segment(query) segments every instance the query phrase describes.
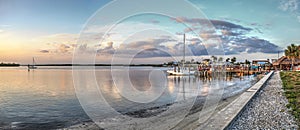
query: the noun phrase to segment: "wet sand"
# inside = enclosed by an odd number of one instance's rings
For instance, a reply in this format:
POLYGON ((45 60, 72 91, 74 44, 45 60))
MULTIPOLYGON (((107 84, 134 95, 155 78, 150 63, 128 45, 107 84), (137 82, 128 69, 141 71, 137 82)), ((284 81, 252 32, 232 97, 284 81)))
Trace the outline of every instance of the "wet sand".
MULTIPOLYGON (((137 111, 125 113, 124 115, 112 118, 107 119, 94 123, 92 122, 75 125, 68 128, 64 128, 64 130, 72 130, 87 129, 91 130, 98 129, 195 129, 201 125, 200 121, 205 122, 206 117, 200 117, 200 113, 203 107, 204 101, 205 101, 204 97, 198 97, 192 108, 187 115, 185 115, 183 119, 181 111, 186 111, 186 105, 193 102, 190 101, 186 102, 179 102, 172 104, 167 104, 159 107, 155 107, 147 109, 144 109, 137 111), (171 106, 177 109, 169 109, 171 106), (156 116, 157 114, 161 114, 161 116, 156 116), (96 124, 100 124, 100 127, 96 124)), ((227 105, 239 96, 240 94, 236 95, 222 98, 213 114, 224 108, 227 105)))
MULTIPOLYGON (((225 107, 233 101, 242 93, 249 88, 244 88, 244 90, 238 90, 236 89, 243 86, 232 85, 227 87, 222 96, 216 108, 206 106, 206 110, 202 110, 204 106, 207 96, 199 96, 195 99, 188 99, 186 100, 149 108, 130 112, 123 113, 117 116, 108 118, 101 120, 97 120, 93 122, 79 124, 63 129, 65 130, 69 130, 90 129, 90 130, 99 129, 151 129, 196 129, 202 125, 200 124, 205 124, 207 119, 212 116, 225 107), (209 111, 213 109, 215 111, 209 111)), ((251 81, 252 85, 256 83, 259 79, 251 81)), ((219 90, 215 89, 216 90, 212 90, 212 94, 219 90)), ((211 94, 215 97, 217 95, 211 94)))

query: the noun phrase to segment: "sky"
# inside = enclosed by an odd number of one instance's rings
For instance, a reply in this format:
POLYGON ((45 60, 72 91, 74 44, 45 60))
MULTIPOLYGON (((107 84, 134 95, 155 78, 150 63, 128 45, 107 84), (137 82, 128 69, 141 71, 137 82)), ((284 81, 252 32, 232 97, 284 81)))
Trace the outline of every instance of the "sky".
POLYGON ((299 44, 300 40, 298 34, 300 34, 300 0, 208 0, 192 0, 186 1, 186 5, 177 0, 167 0, 160 2, 157 0, 141 2, 137 0, 117 0, 115 1, 103 0, 0 0, 0 62, 14 62, 24 64, 30 64, 33 56, 38 64, 49 63, 73 63, 74 59, 80 62, 88 62, 90 58, 95 60, 96 63, 128 62, 149 63, 161 63, 172 60, 180 60, 183 53, 183 34, 186 34, 186 54, 188 59, 194 59, 199 60, 212 55, 216 55, 225 57, 231 57, 235 56, 239 61, 257 59, 273 59, 283 55, 283 51, 286 46, 292 43, 299 44), (187 5, 191 4, 192 8, 187 5))

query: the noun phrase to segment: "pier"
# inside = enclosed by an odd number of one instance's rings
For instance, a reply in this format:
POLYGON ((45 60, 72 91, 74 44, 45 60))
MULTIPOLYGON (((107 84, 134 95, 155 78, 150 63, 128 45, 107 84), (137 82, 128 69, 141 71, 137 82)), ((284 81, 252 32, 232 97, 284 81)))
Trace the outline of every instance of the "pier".
POLYGON ((214 71, 204 70, 200 71, 196 71, 194 74, 195 76, 204 77, 211 77, 215 75, 230 76, 236 75, 237 76, 243 76, 257 74, 261 74, 266 73, 271 71, 269 70, 251 70, 237 69, 234 69, 230 70, 225 70, 217 71, 219 70, 214 71))

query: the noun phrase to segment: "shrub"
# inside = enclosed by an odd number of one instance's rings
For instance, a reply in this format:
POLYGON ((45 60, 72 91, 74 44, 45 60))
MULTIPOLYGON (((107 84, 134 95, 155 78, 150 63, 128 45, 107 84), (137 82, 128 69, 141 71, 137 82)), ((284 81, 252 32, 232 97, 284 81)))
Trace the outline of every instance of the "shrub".
POLYGON ((289 103, 285 106, 290 109, 290 113, 297 119, 299 125, 300 123, 300 72, 282 72, 281 71, 280 76, 282 80, 282 85, 285 92, 284 93, 284 94, 287 98, 289 103))

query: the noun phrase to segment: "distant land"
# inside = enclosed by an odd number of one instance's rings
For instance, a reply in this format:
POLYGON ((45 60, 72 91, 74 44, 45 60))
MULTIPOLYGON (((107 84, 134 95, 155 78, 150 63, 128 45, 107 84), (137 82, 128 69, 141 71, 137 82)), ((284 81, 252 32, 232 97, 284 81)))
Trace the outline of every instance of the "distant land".
POLYGON ((19 67, 20 65, 21 64, 11 63, 3 63, 3 61, 0 65, 0 67, 19 67))
MULTIPOLYGON (((34 66, 147 66, 158 67, 162 67, 167 65, 165 64, 37 64, 34 66)), ((27 65, 20 65, 23 66, 29 66, 27 65)))

